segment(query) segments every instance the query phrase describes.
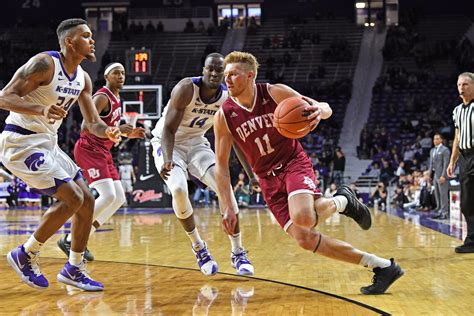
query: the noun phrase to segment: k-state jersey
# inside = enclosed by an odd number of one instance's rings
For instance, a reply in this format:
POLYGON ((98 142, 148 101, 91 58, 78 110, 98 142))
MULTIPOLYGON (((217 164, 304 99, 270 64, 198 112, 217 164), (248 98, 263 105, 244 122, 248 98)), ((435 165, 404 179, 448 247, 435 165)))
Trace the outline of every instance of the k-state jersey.
MULTIPOLYGON (((93 95, 93 98, 99 95, 104 95, 108 98, 110 106, 110 111, 104 116, 100 116, 106 125, 111 126, 119 126, 121 117, 121 104, 120 99, 115 96, 105 85, 93 95)), ((88 144, 94 147, 98 147, 102 149, 110 150, 114 146, 114 142, 110 140, 105 138, 101 138, 86 131, 82 131, 80 138, 86 140, 88 144)))
MULTIPOLYGON (((180 125, 175 135, 175 142, 179 142, 194 138, 204 137, 204 135, 213 125, 215 112, 217 112, 228 97, 228 91, 226 86, 222 83, 219 91, 220 95, 219 99, 215 102, 211 103, 204 103, 200 98, 199 87, 203 77, 194 77, 189 79, 191 79, 193 83, 194 93, 190 102, 187 106, 180 125)), ((156 138, 161 138, 164 126, 165 118, 169 108, 169 102, 165 109, 155 128, 152 133, 156 138)))
MULTIPOLYGON (((79 96, 85 85, 85 78, 83 69, 79 65, 71 79, 65 70, 60 57, 60 53, 56 51, 43 52, 49 55, 53 59, 54 65, 54 74, 51 82, 47 85, 38 87, 37 89, 24 96, 23 99, 32 103, 42 104, 46 106, 54 104, 63 106, 65 110, 69 110, 73 104, 77 102, 79 96)), ((45 116, 21 114, 19 113, 11 112, 6 120, 6 124, 13 124, 37 133, 46 133, 55 135, 63 120, 56 120, 54 124, 50 124, 45 116)))
POLYGON ((232 98, 227 99, 222 106, 222 110, 228 127, 233 136, 234 140, 244 153, 254 172, 261 177, 266 176, 273 170, 284 166, 290 159, 303 150, 302 146, 297 140, 284 137, 273 126, 274 114, 277 104, 268 91, 268 85, 265 83, 256 83, 256 97, 252 108, 248 109, 238 103, 232 98))

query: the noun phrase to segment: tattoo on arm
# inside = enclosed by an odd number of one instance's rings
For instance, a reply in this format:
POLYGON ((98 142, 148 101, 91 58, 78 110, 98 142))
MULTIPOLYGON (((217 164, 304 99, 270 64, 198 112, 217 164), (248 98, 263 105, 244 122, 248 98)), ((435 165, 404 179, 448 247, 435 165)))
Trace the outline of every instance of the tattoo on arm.
POLYGON ((49 69, 49 63, 46 58, 42 58, 35 61, 27 63, 23 68, 20 73, 20 78, 25 79, 34 74, 37 74, 47 72, 49 69))

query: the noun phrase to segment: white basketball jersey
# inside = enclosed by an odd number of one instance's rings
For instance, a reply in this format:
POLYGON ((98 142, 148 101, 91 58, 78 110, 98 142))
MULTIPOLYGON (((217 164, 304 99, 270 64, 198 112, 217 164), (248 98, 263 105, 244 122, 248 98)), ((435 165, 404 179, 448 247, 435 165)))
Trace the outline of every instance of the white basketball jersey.
MULTIPOLYGON (((85 85, 84 70, 79 66, 71 79, 62 65, 59 52, 55 51, 48 51, 47 54, 51 56, 54 62, 54 74, 51 82, 47 85, 38 87, 37 89, 24 96, 23 99, 32 103, 43 104, 46 106, 54 104, 63 106, 67 112, 77 100, 85 85)), ((37 133, 46 133, 55 135, 63 120, 56 121, 54 124, 50 124, 45 116, 30 115, 11 112, 6 120, 6 124, 13 124, 37 133)))
MULTIPOLYGON (((223 84, 221 84, 221 95, 217 101, 213 103, 207 104, 200 99, 199 86, 202 80, 202 77, 194 77, 189 79, 191 79, 193 83, 194 93, 192 98, 185 110, 180 126, 179 126, 175 135, 175 142, 178 142, 195 138, 203 137, 207 130, 209 130, 213 125, 214 115, 220 108, 224 102, 228 97, 228 92, 227 87, 223 84)), ((169 101, 164 111, 162 116, 157 123, 155 129, 151 132, 156 138, 161 138, 165 119, 170 104, 169 101)))
POLYGON ((132 178, 133 166, 129 164, 125 165, 120 165, 119 168, 119 172, 121 180, 131 180, 132 178))

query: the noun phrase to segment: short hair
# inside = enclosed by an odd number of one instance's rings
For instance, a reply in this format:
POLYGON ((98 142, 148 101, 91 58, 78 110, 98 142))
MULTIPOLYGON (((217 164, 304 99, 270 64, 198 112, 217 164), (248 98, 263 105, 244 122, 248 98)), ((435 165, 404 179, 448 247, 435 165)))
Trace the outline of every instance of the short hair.
POLYGON ((208 54, 205 59, 206 61, 209 58, 223 58, 225 57, 221 54, 217 52, 213 52, 213 53, 208 54))
POLYGON ((247 67, 255 73, 255 77, 257 76, 258 68, 259 68, 259 64, 257 60, 254 55, 251 54, 246 52, 237 51, 233 51, 226 56, 224 60, 224 65, 226 66, 227 64, 234 63, 242 63, 246 64, 247 67))
POLYGON ((439 132, 436 132, 433 137, 435 136, 439 136, 442 140, 444 140, 444 136, 439 132))
POLYGON ((470 80, 474 82, 474 73, 470 72, 465 72, 461 73, 458 77, 458 78, 461 77, 466 77, 470 79, 470 80))
POLYGON ((70 18, 72 19, 67 19, 62 21, 58 26, 56 31, 59 42, 61 45, 62 39, 68 34, 69 30, 79 25, 88 24, 86 20, 79 18, 70 18))

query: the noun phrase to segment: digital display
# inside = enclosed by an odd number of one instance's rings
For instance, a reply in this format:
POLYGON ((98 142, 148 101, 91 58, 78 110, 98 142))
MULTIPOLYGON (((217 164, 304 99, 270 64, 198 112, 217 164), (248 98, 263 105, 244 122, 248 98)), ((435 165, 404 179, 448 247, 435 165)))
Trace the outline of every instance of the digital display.
POLYGON ((138 50, 134 49, 130 49, 127 53, 127 58, 128 62, 127 63, 127 73, 131 75, 151 75, 151 49, 142 49, 138 50))

